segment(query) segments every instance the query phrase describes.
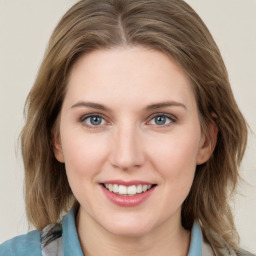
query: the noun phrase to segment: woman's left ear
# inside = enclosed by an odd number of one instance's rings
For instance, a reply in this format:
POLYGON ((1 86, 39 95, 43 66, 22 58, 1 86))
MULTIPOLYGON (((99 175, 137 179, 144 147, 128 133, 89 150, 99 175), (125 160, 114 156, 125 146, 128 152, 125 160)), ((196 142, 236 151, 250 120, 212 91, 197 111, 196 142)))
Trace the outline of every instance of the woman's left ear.
POLYGON ((217 141, 218 128, 215 122, 213 120, 208 126, 207 130, 208 130, 206 134, 206 132, 202 132, 201 140, 200 142, 200 146, 197 157, 197 165, 200 165, 208 161, 212 154, 215 148, 217 141))

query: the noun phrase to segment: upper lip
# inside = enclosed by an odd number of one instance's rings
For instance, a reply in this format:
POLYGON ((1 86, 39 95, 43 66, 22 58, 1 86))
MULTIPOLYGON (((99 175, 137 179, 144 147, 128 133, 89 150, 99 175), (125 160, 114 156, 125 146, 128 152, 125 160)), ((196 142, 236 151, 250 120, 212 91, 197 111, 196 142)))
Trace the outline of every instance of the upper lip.
POLYGON ((119 180, 107 180, 100 183, 105 184, 114 184, 127 186, 136 185, 152 185, 155 183, 147 182, 148 181, 134 180, 127 181, 119 180))

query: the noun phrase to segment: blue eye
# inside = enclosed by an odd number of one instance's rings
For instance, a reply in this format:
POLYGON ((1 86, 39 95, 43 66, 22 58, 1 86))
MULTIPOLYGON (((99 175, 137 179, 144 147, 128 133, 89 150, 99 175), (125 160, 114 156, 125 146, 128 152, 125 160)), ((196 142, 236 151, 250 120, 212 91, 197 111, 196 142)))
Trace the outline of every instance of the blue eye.
POLYGON ((101 116, 95 115, 90 115, 92 116, 88 116, 82 119, 84 120, 81 120, 87 124, 85 125, 92 126, 98 126, 106 124, 106 122, 101 116))
MULTIPOLYGON (((89 127, 90 128, 96 128, 106 124, 107 123, 105 119, 101 116, 96 114, 92 115, 93 114, 89 115, 88 115, 81 118, 81 122, 85 124, 84 125, 89 127)), ((176 120, 172 117, 166 114, 157 114, 151 119, 149 123, 153 125, 160 126, 164 126, 175 122, 176 120)))
POLYGON ((174 121, 173 119, 163 114, 159 115, 157 115, 152 119, 151 119, 150 123, 154 125, 161 126, 169 124, 174 121))

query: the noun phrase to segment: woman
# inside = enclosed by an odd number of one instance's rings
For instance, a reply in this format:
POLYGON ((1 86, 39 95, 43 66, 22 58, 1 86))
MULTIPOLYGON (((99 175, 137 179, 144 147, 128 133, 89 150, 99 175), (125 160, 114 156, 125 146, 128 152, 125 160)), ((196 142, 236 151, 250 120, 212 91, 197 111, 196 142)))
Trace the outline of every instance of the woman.
POLYGON ((38 230, 8 241, 0 246, 0 255, 190 255, 251 255, 239 248, 238 237, 228 200, 239 180, 238 167, 242 159, 246 145, 247 135, 246 123, 238 108, 233 96, 225 67, 217 46, 201 19, 185 2, 178 0, 104 0, 98 1, 86 0, 77 2, 64 16, 53 33, 37 78, 27 100, 27 121, 21 135, 22 151, 25 169, 26 203, 27 218, 38 230))

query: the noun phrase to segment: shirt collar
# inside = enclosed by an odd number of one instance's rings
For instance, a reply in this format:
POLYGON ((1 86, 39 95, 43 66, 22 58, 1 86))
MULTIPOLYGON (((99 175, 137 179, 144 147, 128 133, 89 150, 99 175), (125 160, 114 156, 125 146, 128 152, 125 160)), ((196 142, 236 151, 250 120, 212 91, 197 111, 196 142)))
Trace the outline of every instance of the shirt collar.
MULTIPOLYGON (((75 215, 73 210, 71 210, 65 217, 63 221, 63 243, 64 255, 70 255, 83 256, 83 255, 78 236, 75 223, 75 215)), ((191 236, 191 240, 189 252, 187 256, 202 256, 202 236, 200 227, 198 223, 194 222, 192 229, 191 236)))
POLYGON ((71 210, 65 217, 63 221, 63 247, 64 255, 70 255, 83 256, 82 250, 80 244, 78 237, 78 236, 75 223, 75 217, 74 210, 71 210))
POLYGON ((189 250, 188 256, 202 256, 202 236, 201 229, 198 223, 195 221, 192 228, 191 235, 190 249, 189 250))

